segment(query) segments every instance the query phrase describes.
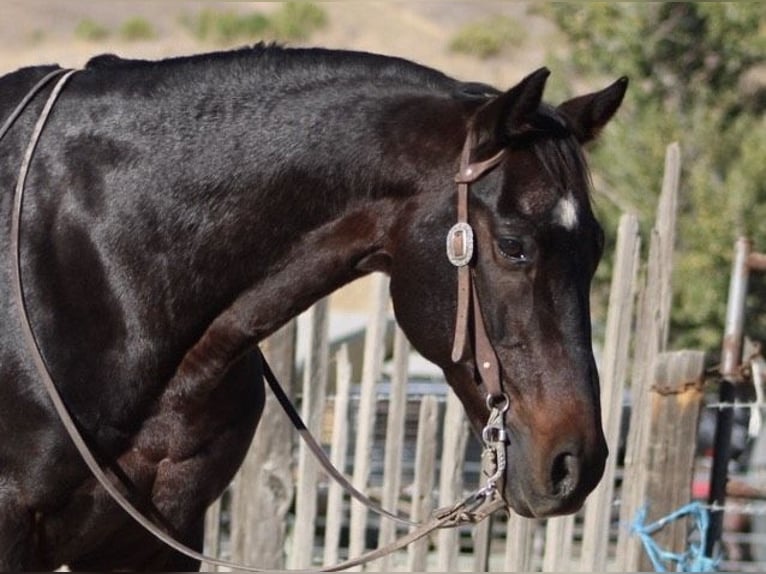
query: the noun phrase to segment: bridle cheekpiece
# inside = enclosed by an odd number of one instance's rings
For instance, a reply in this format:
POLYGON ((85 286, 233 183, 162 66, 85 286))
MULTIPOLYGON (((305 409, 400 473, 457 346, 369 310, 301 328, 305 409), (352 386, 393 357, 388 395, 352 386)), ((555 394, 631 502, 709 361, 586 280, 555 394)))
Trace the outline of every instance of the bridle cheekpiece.
POLYGON ((472 265, 476 244, 475 234, 468 220, 469 186, 500 164, 506 155, 506 150, 502 149, 488 159, 471 163, 470 156, 475 143, 474 133, 470 128, 461 154, 459 171, 455 178, 457 185, 457 221, 447 233, 446 248, 448 260, 458 269, 457 309, 452 354, 452 362, 459 363, 469 358, 472 345, 474 363, 479 382, 484 385, 487 406, 490 411, 490 415, 481 435, 485 446, 485 461, 488 468, 486 488, 499 490, 502 496, 502 485, 506 464, 506 447, 510 441, 509 432, 505 426, 505 414, 511 405, 509 395, 503 390, 500 364, 486 330, 473 273, 474 269, 472 265), (473 332, 473 345, 469 344, 469 334, 473 332), (469 323, 469 318, 474 319, 471 331, 469 323))

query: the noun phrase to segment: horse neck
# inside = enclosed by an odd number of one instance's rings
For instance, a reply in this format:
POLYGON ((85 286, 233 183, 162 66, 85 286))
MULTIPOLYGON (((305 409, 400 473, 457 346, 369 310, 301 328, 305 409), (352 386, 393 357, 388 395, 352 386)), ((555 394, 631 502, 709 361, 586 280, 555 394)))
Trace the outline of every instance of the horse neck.
POLYGON ((316 300, 371 270, 365 264, 387 245, 392 226, 425 189, 452 189, 451 181, 462 135, 457 129, 444 112, 458 109, 446 99, 437 104, 422 95, 388 95, 384 102, 377 90, 368 87, 357 92, 348 91, 328 104, 322 94, 303 94, 297 102, 273 103, 267 116, 261 112, 265 104, 247 106, 224 127, 200 135, 200 154, 196 169, 221 162, 220 168, 196 176, 182 197, 196 199, 183 208, 193 212, 200 197, 212 212, 225 212, 210 228, 203 240, 218 253, 206 258, 212 268, 202 272, 215 287, 211 290, 200 281, 200 296, 219 293, 218 307, 228 304, 235 297, 261 300, 265 311, 250 309, 247 313, 259 316, 255 337, 260 339, 316 300), (240 140, 227 138, 225 132, 240 130, 240 140), (224 165, 239 154, 241 159, 228 168, 224 165), (256 126, 251 131, 241 134, 241 125, 256 126), (416 117, 420 126, 412 129, 416 117), (221 189, 228 191, 222 200, 221 189))
POLYGON ((356 124, 353 136, 340 138, 349 127, 323 123, 308 144, 300 144, 280 162, 263 170, 256 166, 246 188, 259 190, 240 196, 240 213, 255 214, 240 264, 251 270, 251 276, 224 309, 208 322, 203 334, 188 348, 163 399, 171 405, 187 397, 189 388, 210 389, 211 373, 223 375, 231 360, 316 301, 346 283, 378 268, 390 252, 393 232, 426 197, 441 196, 440 190, 453 190, 452 180, 460 139, 456 138, 451 150, 436 150, 450 138, 440 138, 428 145, 416 145, 408 123, 392 121, 401 109, 392 115, 373 115, 356 124), (381 124, 388 126, 386 137, 370 144, 381 124))

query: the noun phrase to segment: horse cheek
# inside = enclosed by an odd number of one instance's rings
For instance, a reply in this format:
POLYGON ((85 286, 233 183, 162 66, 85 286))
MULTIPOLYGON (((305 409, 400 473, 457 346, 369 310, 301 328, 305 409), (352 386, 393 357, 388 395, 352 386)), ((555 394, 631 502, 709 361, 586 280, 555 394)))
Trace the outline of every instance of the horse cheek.
POLYGON ((392 265, 390 290, 397 321, 414 347, 427 359, 443 368, 448 368, 451 364, 451 350, 454 327, 456 279, 446 258, 437 249, 423 250, 421 243, 419 249, 408 249, 403 252, 397 252, 392 265))

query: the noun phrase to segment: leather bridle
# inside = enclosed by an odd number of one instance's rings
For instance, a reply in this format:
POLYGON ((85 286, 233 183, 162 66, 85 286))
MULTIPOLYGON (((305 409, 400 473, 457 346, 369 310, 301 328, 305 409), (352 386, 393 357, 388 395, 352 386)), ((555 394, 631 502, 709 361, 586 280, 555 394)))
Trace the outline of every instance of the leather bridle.
POLYGON ((473 355, 476 371, 487 392, 487 405, 508 403, 509 399, 502 387, 501 371, 498 359, 487 333, 482 313, 475 281, 473 275, 474 269, 476 237, 468 219, 470 184, 475 182, 501 163, 507 153, 504 148, 488 159, 475 162, 469 161, 476 140, 470 125, 461 155, 459 173, 454 177, 458 187, 457 196, 457 222, 450 230, 447 237, 447 252, 449 260, 458 270, 457 306, 452 357, 453 362, 461 362, 470 357, 469 337, 470 333, 470 318, 473 318, 473 355))
MULTIPOLYGON (((489 419, 482 432, 485 450, 484 463, 485 484, 452 506, 436 510, 429 522, 417 525, 415 529, 387 546, 322 570, 331 571, 346 569, 381 557, 427 535, 435 529, 479 522, 506 505, 503 499, 508 433, 504 424, 504 415, 509 406, 508 395, 502 391, 499 363, 486 332, 476 289, 471 277, 474 241, 472 228, 468 222, 468 201, 469 185, 501 162, 504 155, 502 151, 486 161, 469 163, 474 138, 469 131, 461 157, 460 171, 456 177, 458 188, 458 222, 449 232, 447 242, 448 257, 458 268, 458 303, 453 358, 456 362, 464 360, 468 353, 469 318, 472 310, 474 341, 474 358, 477 370, 487 392, 487 405, 490 410, 489 419)), ((258 571, 262 569, 206 556, 184 545, 143 515, 117 487, 121 480, 110 478, 92 453, 57 388, 47 367, 31 325, 25 303, 21 273, 20 228, 25 183, 36 147, 56 100, 75 70, 58 69, 46 75, 29 91, 0 128, 0 141, 32 99, 54 78, 59 78, 48 97, 35 125, 23 158, 14 193, 10 242, 12 262, 12 291, 24 342, 40 378, 64 427, 90 471, 114 501, 145 529, 168 546, 193 559, 237 570, 258 571)), ((404 522, 408 522, 381 508, 353 486, 330 462, 315 439, 308 432, 299 414, 287 397, 261 354, 264 366, 264 376, 291 421, 325 468, 352 496, 379 514, 404 522)))

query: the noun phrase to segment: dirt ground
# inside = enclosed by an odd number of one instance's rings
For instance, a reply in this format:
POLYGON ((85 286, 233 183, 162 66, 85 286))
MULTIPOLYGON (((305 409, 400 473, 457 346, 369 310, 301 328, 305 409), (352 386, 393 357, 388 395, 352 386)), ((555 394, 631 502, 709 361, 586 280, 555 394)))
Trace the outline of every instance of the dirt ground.
MULTIPOLYGON (((461 79, 487 82, 500 88, 509 87, 529 72, 544 64, 553 31, 549 22, 535 13, 530 2, 460 1, 362 1, 356 2, 319 2, 327 15, 327 26, 315 34, 304 44, 324 47, 363 50, 404 57, 436 68, 461 79), (498 15, 508 16, 522 23, 527 39, 521 47, 486 60, 449 51, 449 41, 463 25, 498 15)), ((241 12, 256 10, 266 12, 279 9, 279 2, 238 2, 171 0, 3 0, 0 10, 0 76, 23 66, 54 63, 69 67, 83 66, 92 55, 110 52, 121 56, 153 59, 225 48, 212 42, 200 43, 181 24, 182 16, 197 14, 204 9, 241 12), (114 33, 102 41, 88 41, 76 37, 75 30, 80 21, 89 19, 111 30, 117 30, 122 23, 135 16, 150 21, 157 32, 156 39, 128 42, 114 33)), ((350 311, 366 309, 370 296, 369 282, 362 280, 347 287, 333 297, 333 306, 350 311)))

